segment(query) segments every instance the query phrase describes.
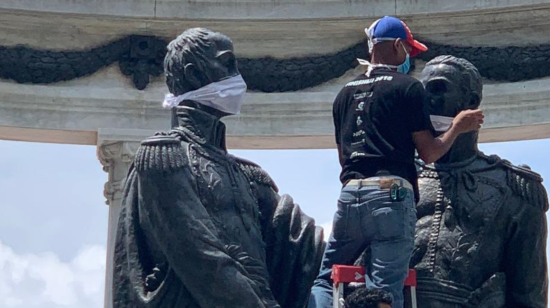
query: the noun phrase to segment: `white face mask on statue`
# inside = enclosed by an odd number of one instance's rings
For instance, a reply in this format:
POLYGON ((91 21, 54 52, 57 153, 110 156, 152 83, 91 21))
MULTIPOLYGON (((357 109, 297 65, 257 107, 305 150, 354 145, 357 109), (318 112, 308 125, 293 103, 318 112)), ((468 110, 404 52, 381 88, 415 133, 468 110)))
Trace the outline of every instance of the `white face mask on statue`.
POLYGON ((431 122, 436 132, 445 132, 449 130, 451 126, 454 119, 453 117, 440 116, 436 115, 430 115, 431 122))
POLYGON ((163 104, 163 108, 170 108, 178 106, 183 100, 191 100, 206 106, 211 107, 226 113, 235 115, 240 113, 244 95, 248 87, 240 74, 230 78, 215 82, 193 91, 188 92, 176 97, 172 94, 166 94, 163 104))

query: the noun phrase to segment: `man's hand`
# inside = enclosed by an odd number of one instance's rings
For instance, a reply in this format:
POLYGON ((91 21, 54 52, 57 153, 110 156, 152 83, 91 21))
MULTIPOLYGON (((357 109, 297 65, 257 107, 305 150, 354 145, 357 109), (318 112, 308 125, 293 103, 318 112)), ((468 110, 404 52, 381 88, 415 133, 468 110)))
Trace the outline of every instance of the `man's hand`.
POLYGON ((429 164, 434 162, 443 156, 450 148, 455 140, 460 134, 469 132, 479 130, 484 121, 484 115, 482 110, 477 109, 473 110, 465 110, 461 112, 455 117, 449 130, 439 137, 435 138, 430 131, 422 131, 413 133, 413 139, 419 154, 420 158, 429 164))
POLYGON ((473 110, 464 110, 459 113, 454 119, 452 123, 452 127, 460 134, 465 133, 472 131, 479 130, 484 122, 484 116, 483 111, 479 109, 473 110))

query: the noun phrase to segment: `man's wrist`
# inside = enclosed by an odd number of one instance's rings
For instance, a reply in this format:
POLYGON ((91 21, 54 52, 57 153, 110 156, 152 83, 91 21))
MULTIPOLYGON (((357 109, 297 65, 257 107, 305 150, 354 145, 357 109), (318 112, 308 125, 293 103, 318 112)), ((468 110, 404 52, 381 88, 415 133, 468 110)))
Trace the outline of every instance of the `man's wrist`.
POLYGON ((452 125, 451 126, 447 132, 448 135, 449 133, 449 138, 454 139, 459 136, 462 132, 460 132, 456 126, 452 125))
POLYGON ((439 137, 444 144, 449 147, 453 144, 456 139, 461 133, 456 127, 451 126, 449 129, 449 130, 439 137))

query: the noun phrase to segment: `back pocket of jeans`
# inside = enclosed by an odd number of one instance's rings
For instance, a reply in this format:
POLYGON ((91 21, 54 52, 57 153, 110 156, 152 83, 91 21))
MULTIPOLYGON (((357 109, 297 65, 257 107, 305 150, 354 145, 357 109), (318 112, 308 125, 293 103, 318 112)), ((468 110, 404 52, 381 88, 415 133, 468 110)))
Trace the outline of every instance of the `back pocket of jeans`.
POLYGON ((405 213, 403 206, 400 202, 384 202, 384 204, 372 211, 372 217, 376 227, 375 237, 374 240, 379 241, 394 240, 404 238, 405 230, 404 231, 405 219, 405 213))

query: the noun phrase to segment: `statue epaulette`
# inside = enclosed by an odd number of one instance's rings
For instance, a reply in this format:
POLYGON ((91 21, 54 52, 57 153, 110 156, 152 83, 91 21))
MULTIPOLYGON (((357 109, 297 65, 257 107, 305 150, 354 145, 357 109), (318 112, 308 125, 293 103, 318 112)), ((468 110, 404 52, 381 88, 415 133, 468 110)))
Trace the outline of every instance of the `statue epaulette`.
POLYGON ((275 183, 266 171, 264 170, 258 165, 248 160, 239 157, 235 157, 236 161, 241 169, 249 179, 257 183, 266 185, 271 186, 278 193, 278 188, 275 183))
POLYGON ((548 198, 546 190, 542 184, 542 177, 538 174, 525 167, 515 166, 505 160, 504 165, 508 170, 507 179, 508 177, 508 184, 517 195, 527 202, 536 206, 545 212, 547 211, 549 207, 548 198))
POLYGON ((163 134, 150 137, 142 141, 141 145, 136 154, 135 161, 135 166, 138 172, 148 171, 165 172, 171 172, 183 167, 187 161, 184 154, 184 150, 179 139, 172 135, 165 135, 163 134))
POLYGON ((526 202, 533 205, 546 212, 549 207, 548 198, 546 190, 542 184, 543 180, 539 173, 533 172, 527 165, 515 166, 510 162, 495 155, 488 156, 481 155, 490 162, 498 163, 501 166, 505 168, 507 175, 507 183, 514 193, 526 202))

